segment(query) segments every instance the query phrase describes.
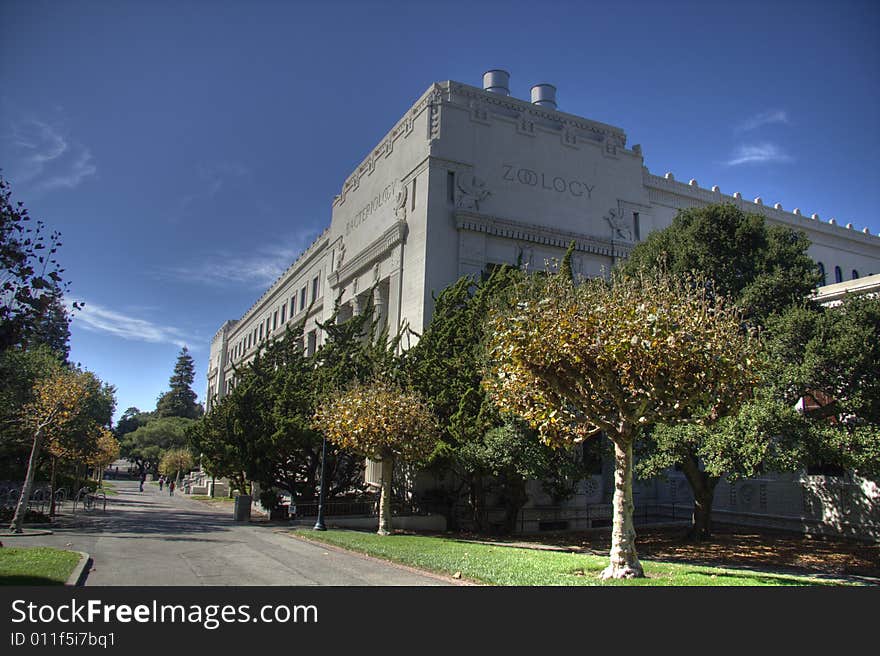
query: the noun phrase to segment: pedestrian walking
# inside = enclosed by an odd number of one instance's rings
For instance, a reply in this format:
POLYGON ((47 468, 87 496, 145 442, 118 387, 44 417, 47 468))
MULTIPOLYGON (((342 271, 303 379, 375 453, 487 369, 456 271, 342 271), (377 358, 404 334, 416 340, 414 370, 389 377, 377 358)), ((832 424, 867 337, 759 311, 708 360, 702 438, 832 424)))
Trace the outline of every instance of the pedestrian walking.
POLYGON ((142 472, 140 479, 140 484, 139 488, 140 492, 143 492, 144 488, 144 484, 146 480, 146 474, 142 472))
POLYGON ((170 481, 168 486, 169 492, 169 496, 173 496, 175 487, 175 485, 174 480, 170 481))
POLYGON ((159 488, 161 492, 163 489, 164 480, 164 476, 160 476, 159 481, 159 488))

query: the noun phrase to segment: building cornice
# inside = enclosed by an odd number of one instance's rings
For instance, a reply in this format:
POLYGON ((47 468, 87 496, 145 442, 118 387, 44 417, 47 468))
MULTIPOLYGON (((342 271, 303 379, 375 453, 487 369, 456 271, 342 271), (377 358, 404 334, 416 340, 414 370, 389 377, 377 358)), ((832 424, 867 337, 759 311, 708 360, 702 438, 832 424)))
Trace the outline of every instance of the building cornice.
POLYGON ((273 299, 276 292, 293 278, 311 265, 326 252, 326 247, 329 241, 330 230, 328 226, 322 233, 276 280, 238 320, 238 326, 242 326, 265 308, 269 301, 273 299))
POLYGON ((569 231, 565 231, 469 211, 458 210, 454 214, 456 229, 484 233, 495 236, 559 248, 565 250, 574 241, 576 251, 618 258, 627 258, 634 245, 628 242, 620 242, 569 231))
POLYGON ((873 275, 823 286, 818 288, 812 296, 813 300, 821 304, 826 304, 839 303, 842 299, 848 295, 856 295, 865 294, 873 296, 880 296, 880 274, 873 275))
POLYGON ((333 287, 346 284, 357 275, 384 258, 398 245, 405 241, 407 233, 407 225, 405 221, 397 221, 388 228, 381 236, 372 242, 349 261, 344 263, 339 269, 328 276, 330 283, 333 287))
POLYGON ((403 116, 368 155, 345 180, 339 195, 335 197, 333 203, 334 207, 344 203, 348 194, 358 188, 363 177, 372 174, 375 170, 378 163, 384 159, 391 156, 393 152, 395 140, 401 137, 407 137, 413 132, 415 123, 420 114, 432 105, 441 101, 442 91, 440 84, 432 84, 420 97, 413 106, 408 109, 403 116))
POLYGON ((454 101, 456 96, 460 96, 508 113, 513 112, 519 115, 536 119, 554 122, 563 126, 580 130, 607 138, 613 139, 616 145, 622 148, 626 146, 626 135, 623 129, 617 127, 563 112, 544 106, 536 105, 528 101, 487 91, 486 90, 459 82, 449 81, 439 85, 449 90, 448 97, 441 102, 462 105, 454 101))
POLYGON ((714 203, 731 203, 744 211, 757 213, 795 229, 815 231, 820 234, 851 240, 874 247, 880 244, 880 237, 873 235, 868 232, 856 230, 850 222, 845 226, 834 223, 820 221, 816 214, 812 217, 801 214, 798 209, 792 212, 785 211, 779 204, 772 206, 764 205, 760 198, 750 201, 744 198, 739 194, 729 195, 721 193, 719 188, 705 189, 696 184, 695 180, 685 183, 677 181, 669 174, 663 177, 651 174, 647 169, 643 167, 643 181, 651 201, 675 208, 701 206, 714 203))
POLYGON ((229 319, 223 323, 215 334, 212 339, 212 344, 217 341, 217 339, 222 337, 226 333, 230 332, 235 326, 239 321, 235 319, 229 319))

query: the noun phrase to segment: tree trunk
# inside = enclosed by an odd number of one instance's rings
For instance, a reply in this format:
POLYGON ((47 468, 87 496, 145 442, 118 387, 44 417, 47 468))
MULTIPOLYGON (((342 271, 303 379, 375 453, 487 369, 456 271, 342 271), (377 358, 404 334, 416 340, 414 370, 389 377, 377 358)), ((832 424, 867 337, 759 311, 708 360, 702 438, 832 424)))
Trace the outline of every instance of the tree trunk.
POLYGON ((644 577, 644 573, 636 552, 633 513, 634 506, 632 496, 633 443, 631 434, 624 433, 614 440, 615 452, 615 488, 613 500, 613 517, 612 540, 609 565, 601 574, 601 579, 636 578, 644 577))
POLYGON ((487 529, 486 492, 483 477, 481 472, 476 472, 471 474, 471 484, 470 488, 472 512, 475 532, 483 534, 487 529))
POLYGON ((692 525, 687 534, 687 539, 695 541, 701 541, 711 537, 711 515, 715 489, 717 484, 720 479, 700 470, 696 458, 692 455, 687 455, 682 464, 682 470, 685 474, 694 496, 694 506, 692 520, 692 525))
POLYGON ((16 533, 23 533, 22 526, 27 510, 28 503, 32 489, 40 452, 44 437, 44 433, 40 428, 35 435, 25 480, 21 492, 18 504, 14 515, 10 525, 10 531, 16 533))
POLYGON ((506 534, 512 534, 516 529, 517 521, 520 511, 528 500, 526 489, 526 482, 523 477, 513 474, 507 478, 504 528, 506 534))
POLYGON ((50 506, 49 515, 50 519, 54 519, 56 512, 56 504, 55 500, 56 484, 56 464, 57 458, 52 455, 51 464, 50 489, 50 506))
POLYGON ((379 517, 379 524, 377 533, 380 535, 389 535, 392 529, 391 510, 391 503, 392 489, 391 489, 393 469, 393 457, 385 455, 381 461, 381 471, 379 517))

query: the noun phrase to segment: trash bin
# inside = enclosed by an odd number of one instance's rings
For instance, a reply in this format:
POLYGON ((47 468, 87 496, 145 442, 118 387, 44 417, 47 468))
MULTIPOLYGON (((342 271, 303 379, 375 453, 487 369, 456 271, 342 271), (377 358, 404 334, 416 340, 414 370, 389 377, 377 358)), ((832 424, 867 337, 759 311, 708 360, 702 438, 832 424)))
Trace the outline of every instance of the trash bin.
POLYGON ((252 500, 250 495, 240 495, 235 497, 234 506, 234 521, 249 521, 251 514, 251 506, 252 500))

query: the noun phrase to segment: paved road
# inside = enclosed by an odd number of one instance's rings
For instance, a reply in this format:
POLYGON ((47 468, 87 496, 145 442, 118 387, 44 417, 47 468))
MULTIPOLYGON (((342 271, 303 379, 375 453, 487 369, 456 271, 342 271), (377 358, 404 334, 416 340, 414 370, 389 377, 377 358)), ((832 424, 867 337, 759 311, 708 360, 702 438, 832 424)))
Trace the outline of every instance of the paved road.
POLYGON ((107 514, 97 512, 55 529, 52 535, 14 538, 22 546, 42 545, 85 551, 92 556, 94 563, 86 581, 87 586, 138 585, 258 585, 446 585, 445 581, 363 557, 317 546, 289 537, 284 526, 232 522, 232 507, 219 509, 178 494, 172 497, 147 483, 143 493, 138 491, 138 483, 133 481, 113 481, 120 495, 108 498, 107 514))

